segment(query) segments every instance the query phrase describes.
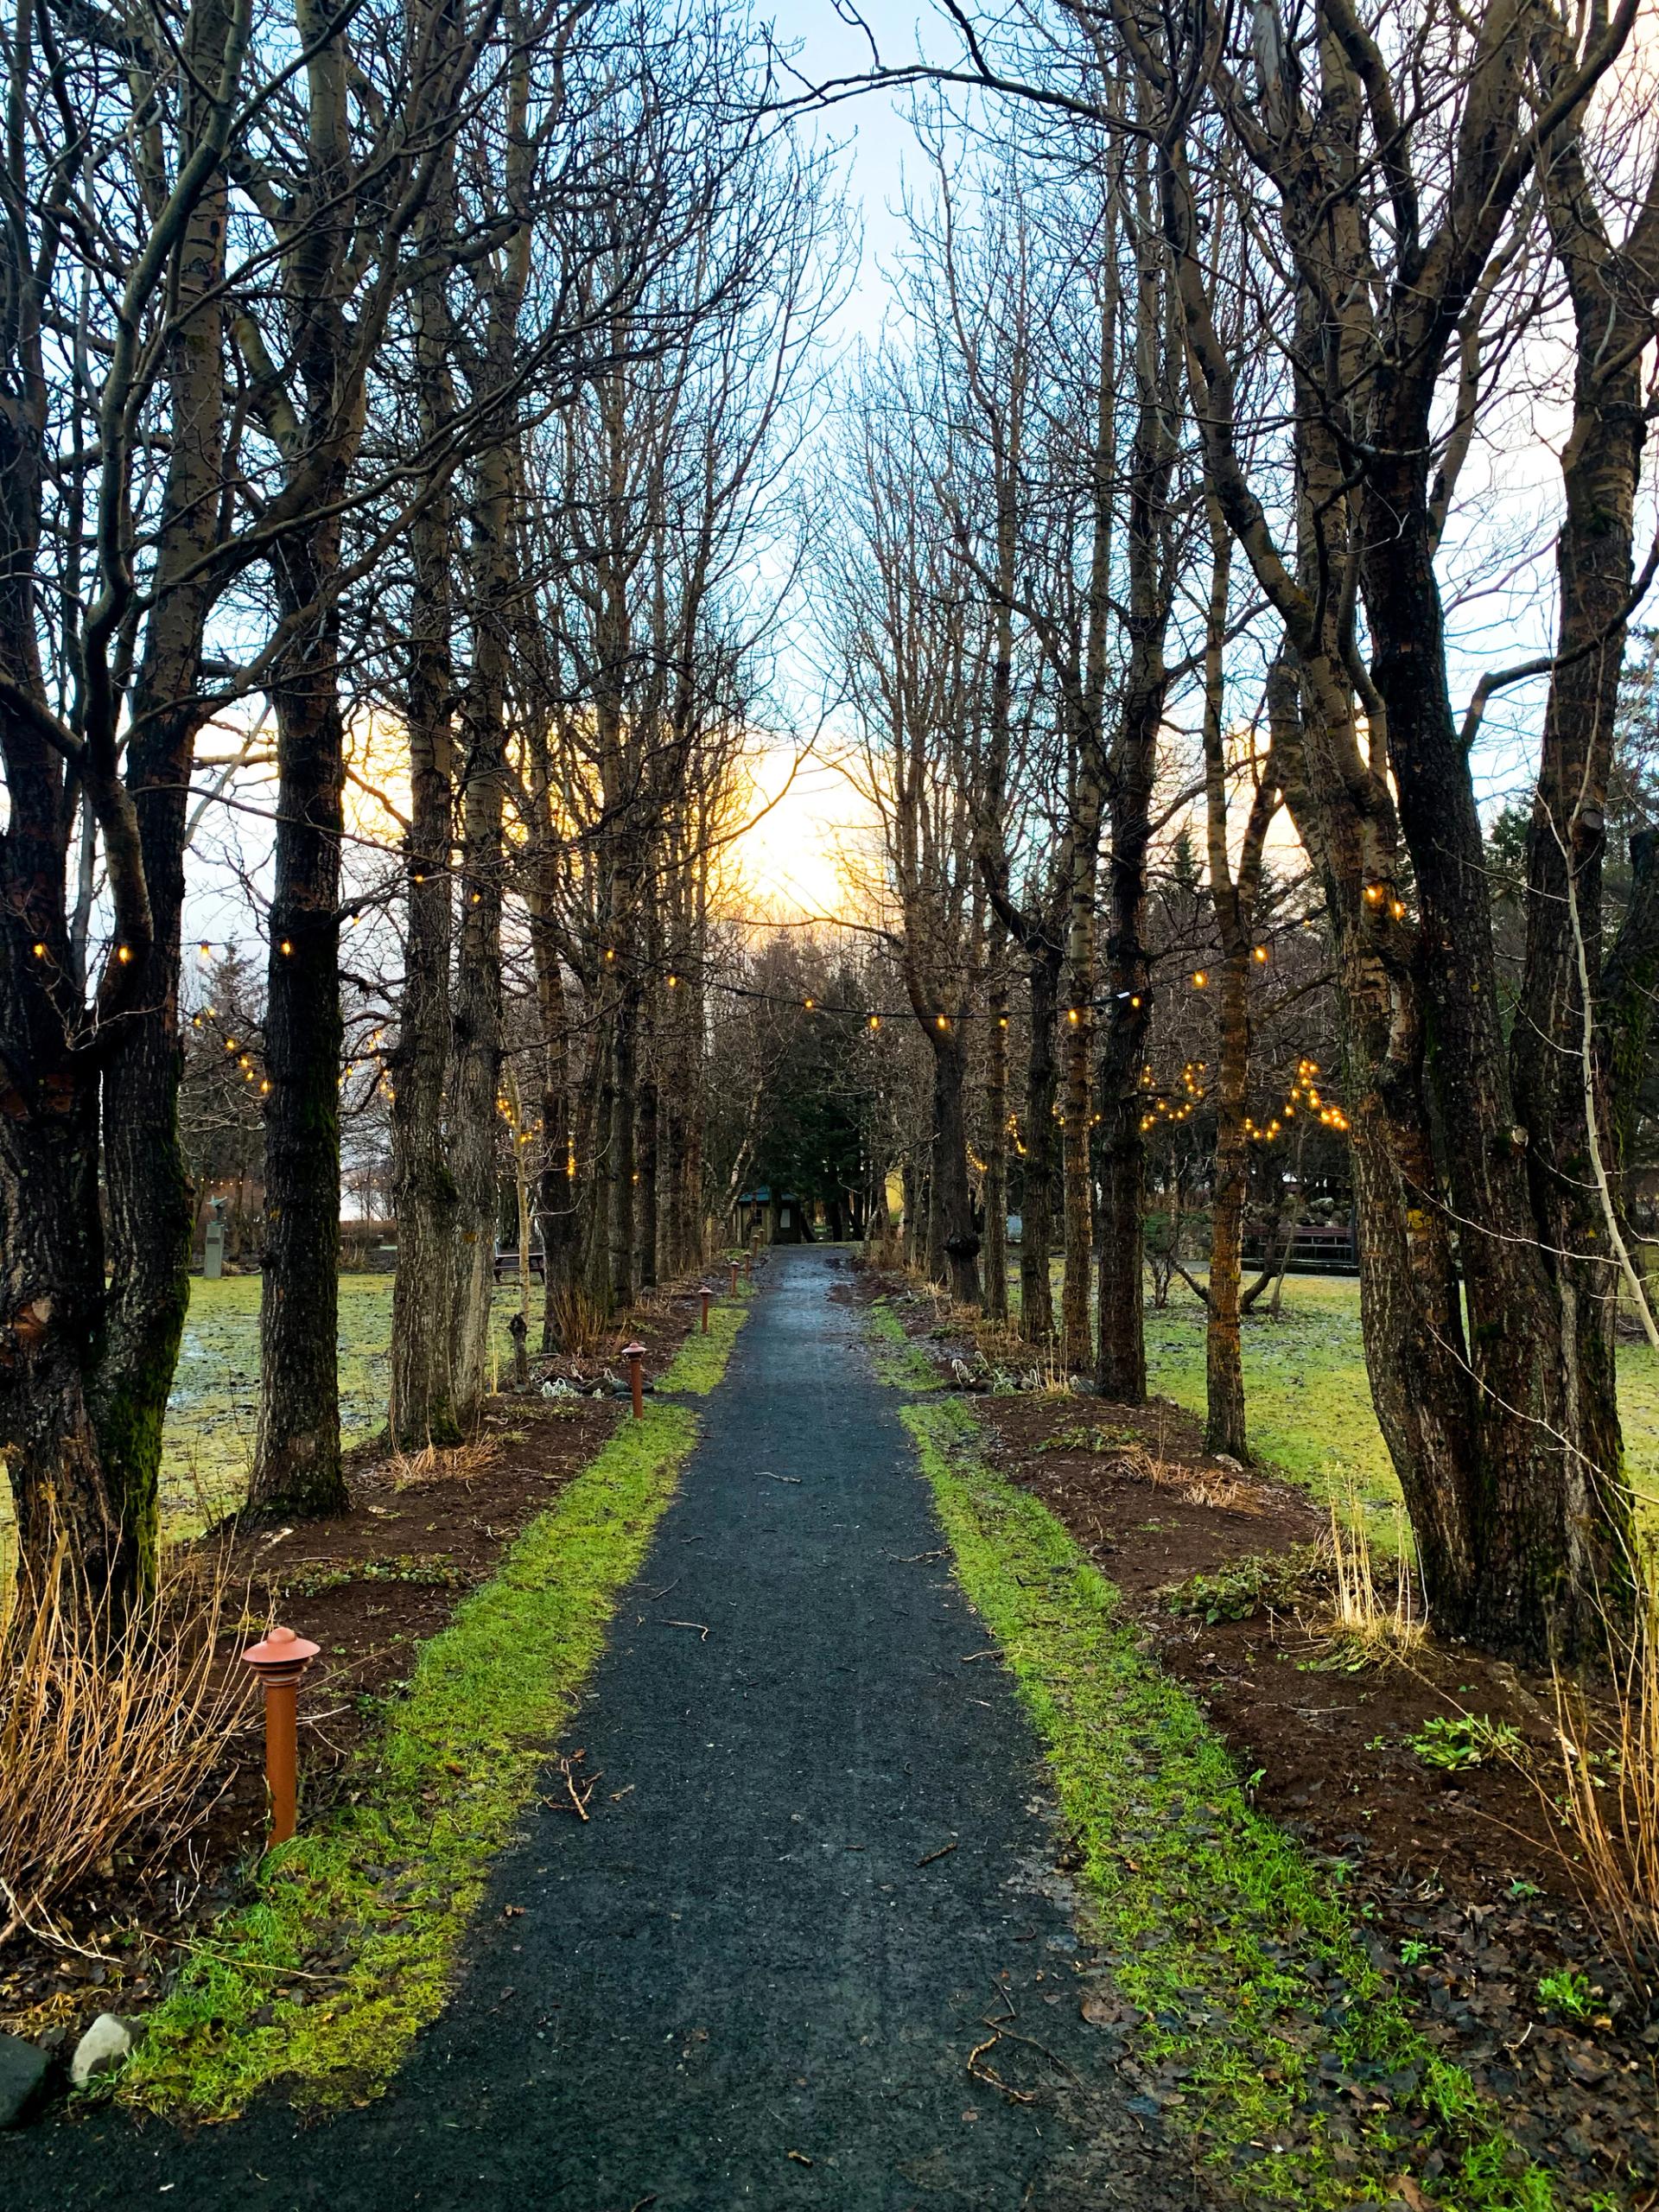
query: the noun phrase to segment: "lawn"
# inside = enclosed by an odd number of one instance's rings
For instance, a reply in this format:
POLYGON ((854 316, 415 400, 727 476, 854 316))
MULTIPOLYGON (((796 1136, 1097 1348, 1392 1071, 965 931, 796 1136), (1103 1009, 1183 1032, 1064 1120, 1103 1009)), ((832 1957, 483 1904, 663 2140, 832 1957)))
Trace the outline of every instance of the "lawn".
MULTIPOLYGON (((1384 1542, 1400 1494, 1371 1405, 1360 1338, 1358 1283, 1356 1279, 1291 1275, 1286 1280, 1279 1320, 1252 1313, 1242 1324, 1248 1420, 1253 1451, 1323 1497, 1355 1490, 1372 1510, 1384 1542)), ((1205 1408, 1205 1319, 1196 1299, 1177 1284, 1166 1309, 1147 1308, 1146 1332, 1150 1389, 1199 1414, 1205 1408)), ((1659 1358, 1644 1344, 1624 1344, 1618 1353, 1621 1410, 1629 1467, 1651 1522, 1659 1520, 1659 1358)))
MULTIPOLYGON (((245 1488, 257 1408, 259 1278, 253 1275, 209 1282, 195 1277, 170 1401, 162 1452, 162 1499, 164 1524, 171 1533, 186 1533, 216 1518, 237 1502, 245 1488)), ((343 1274, 339 1281, 339 1374, 342 1442, 349 1446, 377 1433, 385 1426, 393 1277, 389 1274, 343 1274)), ((510 1369, 512 1345, 506 1325, 516 1306, 516 1284, 499 1287, 493 1308, 493 1339, 504 1369, 510 1369)), ((539 1341, 539 1286, 532 1293, 532 1344, 539 1341)))
MULTIPOLYGON (((245 1494, 257 1408, 259 1277, 250 1275, 208 1282, 195 1277, 168 1408, 162 1475, 162 1524, 168 1534, 187 1535, 221 1516, 245 1494)), ((342 1439, 348 1446, 372 1436, 385 1427, 393 1281, 391 1274, 353 1274, 340 1277, 338 1334, 342 1439)), ((494 1339, 505 1368, 512 1356, 506 1323, 515 1306, 516 1286, 504 1285, 497 1294, 493 1315, 494 1339)), ((0 1578, 5 1570, 11 1518, 10 1500, 0 1484, 0 1578)))

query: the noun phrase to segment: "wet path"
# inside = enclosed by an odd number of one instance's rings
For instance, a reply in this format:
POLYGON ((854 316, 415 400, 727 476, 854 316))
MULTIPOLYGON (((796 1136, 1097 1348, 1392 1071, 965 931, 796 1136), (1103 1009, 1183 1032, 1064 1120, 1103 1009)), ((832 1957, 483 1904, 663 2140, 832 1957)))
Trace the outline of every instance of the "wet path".
POLYGON ((722 2212, 737 2206, 966 2212, 1125 2204, 1174 2212, 1197 2203, 1183 2155, 1127 2110, 1103 2033, 1079 2016, 1084 1973, 1043 1814, 1036 1743, 950 1573, 893 1394, 874 1380, 853 1312, 830 1294, 846 1262, 811 1249, 775 1255, 685 1475, 569 1736, 601 1780, 589 1822, 542 1810, 499 1867, 461 1990, 384 2101, 308 2129, 276 2106, 192 2139, 111 2119, 37 2132, 0 2147, 0 2201, 9 2210, 169 2202, 200 2212, 535 2207, 552 2212, 722 2212), (1035 2101, 1021 2103, 967 2069, 999 2015, 1012 2030, 982 2062, 1035 2101))

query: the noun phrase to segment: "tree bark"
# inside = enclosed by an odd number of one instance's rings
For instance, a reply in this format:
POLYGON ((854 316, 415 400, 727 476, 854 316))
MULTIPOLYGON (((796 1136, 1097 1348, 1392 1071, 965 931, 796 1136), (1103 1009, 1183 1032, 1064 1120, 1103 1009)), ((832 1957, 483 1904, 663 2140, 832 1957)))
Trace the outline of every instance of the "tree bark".
POLYGON ((998 921, 990 927, 988 958, 988 1062, 986 1084, 986 1166, 984 1185, 984 1251, 983 1311, 991 1321, 1005 1325, 1008 1318, 1007 1285, 1008 1008, 1006 931, 998 921))
MULTIPOLYGON (((407 843, 405 974, 397 1040, 388 1063, 392 1090, 391 1124, 398 1253, 393 1296, 388 1427, 394 1446, 405 1451, 454 1445, 461 1435, 454 1402, 455 1222, 458 1192, 445 1141, 444 1098, 450 1046, 449 998, 453 926, 454 755, 449 579, 451 504, 447 494, 427 504, 410 532, 414 569, 406 713, 410 770, 410 817, 407 843)), ((416 299, 416 346, 423 434, 434 437, 442 418, 445 317, 442 279, 435 276, 416 299)), ((441 204, 432 228, 446 219, 441 204)))
POLYGON ((959 1304, 977 1304, 979 1294, 978 1255, 980 1241, 974 1226, 971 1190, 968 1168, 965 1101, 966 1054, 959 1021, 952 1021, 947 1030, 936 1027, 929 1040, 932 1050, 934 1122, 931 1243, 937 1242, 941 1272, 933 1279, 947 1281, 953 1299, 959 1304))
POLYGON ((320 1516, 345 1510, 349 1503, 340 1464, 337 1357, 340 1192, 339 1090, 342 1033, 339 981, 339 909, 344 737, 338 690, 340 620, 329 588, 338 558, 339 521, 331 518, 285 541, 274 562, 281 614, 302 623, 272 685, 278 733, 278 809, 268 974, 265 1059, 271 1087, 266 1117, 266 1230, 261 1294, 261 1394, 249 1502, 257 1509, 320 1516))

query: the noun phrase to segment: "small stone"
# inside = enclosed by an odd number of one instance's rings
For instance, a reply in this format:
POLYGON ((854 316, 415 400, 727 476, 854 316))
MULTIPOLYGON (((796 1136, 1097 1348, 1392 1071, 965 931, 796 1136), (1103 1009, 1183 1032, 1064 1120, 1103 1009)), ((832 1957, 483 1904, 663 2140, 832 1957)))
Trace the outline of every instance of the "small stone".
POLYGON ((43 2100, 51 2063, 48 2054, 33 2044, 7 2033, 0 2032, 0 2130, 19 2126, 30 2118, 43 2100))
POLYGON ((133 2037, 128 2027, 112 2013, 99 2013, 78 2042, 69 2067, 72 2086, 83 2089, 95 2077, 115 2070, 124 2062, 133 2048, 133 2037))

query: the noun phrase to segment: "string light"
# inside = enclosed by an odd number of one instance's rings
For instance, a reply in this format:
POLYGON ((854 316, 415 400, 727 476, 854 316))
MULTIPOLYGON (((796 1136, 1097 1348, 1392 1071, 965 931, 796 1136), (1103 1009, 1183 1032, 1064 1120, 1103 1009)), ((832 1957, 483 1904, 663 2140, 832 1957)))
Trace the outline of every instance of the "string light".
POLYGON ((1269 957, 1269 948, 1263 943, 1253 948, 1253 958, 1259 964, 1266 964, 1269 957))
POLYGON ((129 963, 134 957, 131 948, 124 944, 116 947, 116 957, 118 963, 124 964, 129 963))
POLYGON ((294 949, 291 941, 284 938, 281 943, 279 948, 280 953, 285 957, 291 956, 294 949))
POLYGON ((46 959, 48 949, 43 941, 36 941, 33 946, 34 957, 38 959, 46 959))
POLYGON ((1207 987, 1208 979, 1206 971, 1201 969, 1193 972, 1192 979, 1193 988, 1201 990, 1207 987))

